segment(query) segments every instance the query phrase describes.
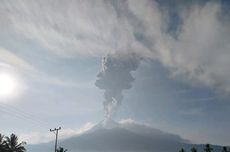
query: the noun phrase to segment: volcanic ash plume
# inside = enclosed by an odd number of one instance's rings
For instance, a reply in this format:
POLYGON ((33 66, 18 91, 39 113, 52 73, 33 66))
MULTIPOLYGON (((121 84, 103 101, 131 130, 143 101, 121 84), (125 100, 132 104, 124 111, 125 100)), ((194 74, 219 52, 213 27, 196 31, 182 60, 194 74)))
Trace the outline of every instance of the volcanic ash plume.
POLYGON ((110 54, 103 58, 102 61, 102 69, 97 76, 99 78, 98 79, 95 83, 95 85, 99 88, 103 90, 105 90, 104 95, 105 100, 103 104, 104 104, 104 108, 106 116, 106 119, 111 119, 112 117, 115 113, 118 107, 121 103, 123 98, 123 93, 122 95, 123 90, 127 89, 131 89, 133 81, 135 80, 131 74, 131 71, 135 71, 137 68, 140 62, 139 58, 136 55, 132 54, 125 54, 117 53, 115 54, 110 54))

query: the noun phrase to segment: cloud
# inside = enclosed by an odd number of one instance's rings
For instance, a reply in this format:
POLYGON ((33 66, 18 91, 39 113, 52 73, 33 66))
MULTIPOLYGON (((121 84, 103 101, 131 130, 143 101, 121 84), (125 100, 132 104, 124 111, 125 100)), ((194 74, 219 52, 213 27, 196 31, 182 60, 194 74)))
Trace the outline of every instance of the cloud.
POLYGON ((126 118, 128 119, 122 119, 118 122, 121 124, 141 124, 139 122, 131 118, 126 118))
POLYGON ((79 55, 89 55, 100 56, 109 53, 113 53, 117 51, 131 51, 137 53, 142 57, 149 58, 160 61, 163 65, 171 71, 174 78, 185 80, 191 84, 200 85, 212 88, 223 93, 230 94, 230 80, 228 77, 230 73, 228 66, 230 63, 229 24, 229 20, 223 20, 222 5, 218 2, 207 2, 203 4, 197 3, 186 4, 186 9, 179 9, 183 8, 183 4, 176 8, 176 12, 181 21, 177 22, 170 18, 169 12, 161 7, 160 4, 154 1, 146 0, 141 1, 135 0, 107 1, 100 0, 98 1, 54 1, 50 0, 44 1, 36 1, 23 0, 12 3, 11 1, 4 1, 1 7, 2 12, 6 19, 0 21, 9 24, 8 28, 11 28, 26 37, 38 42, 44 47, 54 53, 63 57, 71 57, 79 55), (176 26, 174 33, 167 30, 172 26, 176 26))
MULTIPOLYGON (((121 3, 122 1, 117 2, 115 1, 107 2, 100 0, 96 2, 88 1, 72 1, 67 3, 62 1, 56 1, 54 4, 52 0, 37 2, 33 1, 24 0, 13 3, 8 1, 4 1, 2 9, 4 15, 8 22, 10 28, 12 28, 23 35, 40 43, 41 45, 59 55, 68 57, 79 54, 84 55, 103 55, 109 52, 124 51, 140 47, 140 49, 145 50, 140 44, 136 43, 135 37, 133 33, 141 22, 141 20, 137 21, 135 15, 130 11, 125 9, 136 9, 128 6, 134 7, 136 5, 132 1, 121 3)), ((151 9, 153 5, 148 6, 149 2, 145 1, 146 4, 140 5, 144 7, 148 7, 149 12, 148 19, 153 18, 150 13, 156 14, 156 24, 160 18, 158 16, 158 12, 151 9)), ((146 14, 139 14, 136 12, 141 17, 146 14)), ((156 32, 159 30, 154 28, 156 32)), ((140 8, 144 10, 144 8, 138 7, 140 8)))
POLYGON ((13 99, 15 99, 21 96, 28 88, 22 77, 18 72, 19 71, 24 74, 25 73, 35 72, 35 68, 29 63, 25 60, 21 58, 14 53, 11 52, 11 51, 0 47, 0 72, 11 77, 12 81, 13 81, 14 89, 12 93, 9 95, 0 97, 2 98, 1 102, 3 102, 16 101, 13 99))
POLYGON ((70 80, 67 78, 59 78, 58 76, 50 75, 40 70, 41 71, 37 71, 33 73, 29 73, 32 75, 29 77, 33 79, 33 81, 45 83, 51 85, 53 85, 59 87, 63 87, 80 88, 91 88, 91 84, 94 82, 90 82, 74 81, 70 80))
POLYGON ((27 62, 10 51, 3 48, 0 48, 0 64, 1 68, 10 68, 14 67, 15 69, 24 70, 34 70, 33 66, 31 65, 27 62))
MULTIPOLYGON (((34 144, 45 143, 54 140, 54 137, 52 133, 50 132, 45 132, 47 133, 41 132, 32 132, 28 133, 20 134, 19 136, 22 141, 26 141, 29 144, 34 144)), ((89 122, 87 122, 83 127, 79 128, 72 129, 70 128, 62 128, 59 133, 59 139, 62 139, 77 135, 79 135, 87 131, 93 127, 94 125, 93 123, 89 122)))
MULTIPOLYGON (((61 79, 56 76, 51 76, 38 69, 29 63, 25 60, 15 54, 12 50, 8 50, 3 48, 0 48, 0 70, 4 72, 7 71, 7 73, 10 73, 19 77, 17 72, 20 72, 20 74, 26 74, 26 76, 32 78, 33 80, 40 81, 53 85, 65 87, 85 87, 85 84, 84 84, 80 82, 76 82, 72 81, 64 80, 61 79)), ((19 80, 22 81, 22 78, 19 80)), ((21 84, 19 85, 23 85, 25 84, 21 84)))
MULTIPOLYGON (((229 24, 222 22, 220 18, 221 10, 221 6, 216 3, 208 3, 202 7, 198 6, 194 6, 190 11, 185 13, 184 18, 184 23, 182 27, 181 32, 179 35, 178 40, 174 40, 172 44, 173 48, 167 51, 170 56, 167 60, 160 60, 167 66, 171 67, 173 74, 177 76, 180 75, 194 83, 200 83, 212 88, 221 90, 229 93, 230 89, 230 79, 227 77, 230 72, 227 66, 230 62, 229 58, 230 54, 228 50, 230 49, 230 44, 226 42, 230 40, 229 31, 229 24)), ((164 53, 161 58, 166 58, 164 53)))
MULTIPOLYGON (((74 1, 67 3, 63 1, 57 1, 54 5, 53 1, 40 2, 30 1, 25 0, 17 3, 6 2, 7 6, 8 13, 5 15, 10 18, 10 22, 14 28, 18 31, 22 32, 26 36, 39 42, 45 47, 49 49, 55 53, 60 54, 65 56, 69 56, 77 54, 96 54, 103 54, 109 50, 115 45, 111 39, 114 35, 115 31, 119 24, 120 24, 116 18, 116 14, 106 4, 102 1, 97 1, 97 3, 92 2, 88 1, 74 1), (35 10, 41 10, 39 11, 33 11, 35 10), (105 24, 105 19, 107 23, 105 24)), ((117 31, 121 31, 118 28, 117 31)), ((125 32, 123 35, 128 32, 125 32)))

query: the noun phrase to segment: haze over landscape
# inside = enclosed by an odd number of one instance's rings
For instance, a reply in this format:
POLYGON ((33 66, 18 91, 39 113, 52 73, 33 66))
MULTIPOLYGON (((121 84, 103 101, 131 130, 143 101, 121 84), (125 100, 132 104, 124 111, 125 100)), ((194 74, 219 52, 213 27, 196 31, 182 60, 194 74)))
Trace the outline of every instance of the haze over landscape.
POLYGON ((65 147, 69 152, 80 151, 94 152, 99 151, 153 151, 160 152, 179 151, 181 147, 189 148, 195 145, 198 149, 202 151, 202 144, 210 143, 218 150, 223 146, 230 146, 230 120, 229 116, 230 112, 230 68, 230 1, 224 0, 195 0, 191 1, 181 0, 76 0, 65 1, 61 0, 17 0, 1 0, 0 6, 0 133, 7 135, 16 133, 21 141, 27 141, 28 152, 49 151, 53 150, 55 136, 48 130, 61 126, 58 145, 65 147))

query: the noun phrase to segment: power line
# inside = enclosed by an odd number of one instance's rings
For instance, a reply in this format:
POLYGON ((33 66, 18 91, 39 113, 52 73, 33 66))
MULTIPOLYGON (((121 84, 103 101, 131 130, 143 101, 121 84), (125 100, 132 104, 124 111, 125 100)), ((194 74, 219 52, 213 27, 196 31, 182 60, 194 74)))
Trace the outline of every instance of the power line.
POLYGON ((58 128, 50 129, 50 132, 54 132, 56 136, 55 145, 55 152, 57 151, 57 143, 58 135, 58 131, 61 130, 61 127, 58 128))
POLYGON ((1 110, 0 108, 0 110, 10 114, 10 116, 13 116, 17 118, 30 121, 30 123, 32 123, 37 126, 44 129, 46 125, 47 128, 48 126, 48 124, 44 121, 33 115, 32 115, 24 110, 23 111, 16 107, 12 105, 0 103, 1 110))

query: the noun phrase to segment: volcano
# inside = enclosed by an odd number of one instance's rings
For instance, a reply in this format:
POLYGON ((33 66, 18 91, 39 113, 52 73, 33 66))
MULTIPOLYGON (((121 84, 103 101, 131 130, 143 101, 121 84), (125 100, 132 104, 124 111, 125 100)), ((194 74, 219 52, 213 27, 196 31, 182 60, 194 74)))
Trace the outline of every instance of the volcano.
MULTIPOLYGON (((159 152, 168 152, 177 151, 182 148, 189 149, 193 146, 203 151, 203 145, 195 145, 189 144, 188 140, 182 138, 178 135, 173 134, 164 132, 158 129, 155 129, 147 125, 141 124, 131 120, 128 120, 118 123, 110 119, 111 120, 106 120, 102 121, 89 130, 79 135, 68 138, 59 142, 59 146, 65 147, 70 152, 132 152, 148 152, 152 151, 159 152)), ((53 143, 46 144, 42 144, 33 147, 33 146, 29 147, 28 151, 34 152, 41 151, 45 152, 52 151, 53 147, 53 143), (45 149, 41 149, 41 147, 46 147, 45 149), (52 147, 49 146, 52 145, 52 147)), ((220 147, 216 146, 214 149, 220 150, 220 147)))
POLYGON ((178 147, 181 147, 187 141, 176 135, 165 133, 159 130, 148 127, 144 125, 138 124, 133 122, 117 123, 111 120, 105 120, 100 123, 84 134, 78 136, 72 137, 60 143, 64 147, 69 147, 69 150, 74 149, 78 151, 85 151, 89 152, 100 151, 104 151, 108 152, 109 151, 113 152, 118 151, 153 151, 155 148, 159 151, 165 151, 169 150, 174 151, 178 150, 178 147))

